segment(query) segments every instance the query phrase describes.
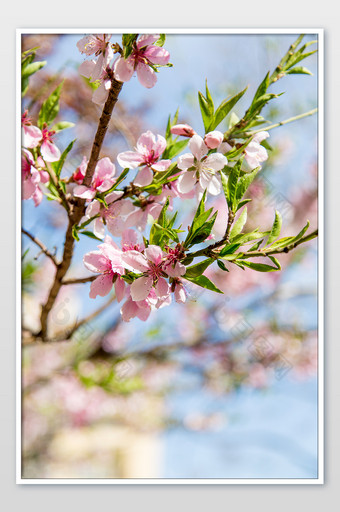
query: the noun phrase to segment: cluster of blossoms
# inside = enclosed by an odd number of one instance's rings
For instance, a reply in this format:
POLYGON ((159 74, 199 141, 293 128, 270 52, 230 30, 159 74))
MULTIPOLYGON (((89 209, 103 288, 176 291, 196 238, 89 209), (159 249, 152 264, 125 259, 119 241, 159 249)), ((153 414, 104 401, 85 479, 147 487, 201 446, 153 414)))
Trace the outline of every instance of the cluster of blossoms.
POLYGON ((171 295, 173 291, 176 302, 185 302, 186 296, 181 278, 187 269, 179 262, 180 249, 164 251, 158 246, 152 244, 147 247, 138 241, 137 233, 129 229, 122 232, 122 245, 121 249, 108 235, 104 238, 104 243, 100 244, 97 251, 91 251, 84 256, 84 265, 92 272, 99 274, 91 284, 90 297, 94 298, 98 295, 103 296, 107 295, 114 285, 117 301, 121 302, 125 297, 127 299, 121 309, 122 318, 125 322, 135 317, 146 320, 154 308, 158 309, 171 303, 171 295), (130 285, 128 277, 131 272, 136 278, 130 285), (165 278, 170 278, 170 285, 165 278), (126 281, 122 276, 127 276, 126 281))
POLYGON ((22 154, 21 159, 22 177, 23 199, 33 199, 36 206, 38 206, 43 198, 43 193, 39 185, 49 182, 49 175, 46 169, 46 163, 59 161, 61 154, 59 148, 54 144, 53 139, 55 132, 50 130, 45 126, 41 129, 33 125, 28 115, 28 111, 26 109, 22 115, 21 123, 22 127, 22 154), (36 150, 35 154, 29 150, 36 150))
POLYGON ((131 54, 126 58, 119 55, 115 60, 111 67, 110 65, 115 52, 119 51, 116 46, 110 44, 111 34, 98 35, 94 34, 83 37, 77 44, 79 51, 88 56, 94 55, 98 59, 86 60, 80 65, 79 70, 80 74, 90 79, 91 82, 99 81, 100 85, 94 92, 92 98, 93 102, 101 105, 106 101, 113 76, 117 81, 126 82, 130 80, 136 71, 140 84, 147 88, 151 88, 157 83, 156 66, 165 66, 169 64, 170 55, 168 51, 161 47, 154 45, 160 38, 160 34, 142 35, 134 42, 131 54))
MULTIPOLYGON (((174 180, 164 185, 159 195, 143 197, 140 193, 134 205, 130 198, 125 198, 123 191, 111 190, 116 181, 116 168, 107 156, 97 163, 90 187, 86 187, 82 184, 87 164, 86 156, 73 175, 73 179, 77 184, 73 191, 74 196, 89 200, 85 213, 86 220, 94 220, 93 232, 99 238, 105 240, 96 250, 85 255, 84 264, 87 269, 100 275, 91 283, 90 297, 103 296, 108 294, 114 286, 118 303, 127 298, 121 309, 123 320, 128 321, 135 316, 145 321, 149 316, 151 311, 170 304, 172 292, 176 302, 185 302, 186 294, 181 277, 186 273, 186 267, 181 262, 185 255, 180 243, 174 248, 166 246, 164 251, 157 245, 146 246, 138 240, 138 233, 132 227, 144 232, 149 214, 155 220, 158 216, 166 200, 170 200, 170 209, 173 198, 202 197, 205 190, 215 197, 221 192, 221 184, 219 172, 229 163, 225 154, 232 148, 227 142, 223 142, 224 136, 222 132, 214 131, 207 134, 202 138, 188 125, 175 125, 170 129, 173 134, 190 137, 189 148, 191 152, 178 157, 177 164, 178 171, 174 180), (122 237, 120 248, 109 236, 105 236, 105 226, 113 237, 122 237), (105 206, 100 198, 103 193, 105 198, 105 206)), ((171 159, 161 159, 167 145, 165 138, 147 131, 139 137, 134 151, 128 151, 118 154, 117 161, 122 168, 139 169, 131 185, 142 188, 152 184, 155 174, 166 172, 171 163, 171 159)), ((259 143, 267 134, 263 131, 250 144, 248 165, 253 168, 263 161, 265 149, 259 143)))

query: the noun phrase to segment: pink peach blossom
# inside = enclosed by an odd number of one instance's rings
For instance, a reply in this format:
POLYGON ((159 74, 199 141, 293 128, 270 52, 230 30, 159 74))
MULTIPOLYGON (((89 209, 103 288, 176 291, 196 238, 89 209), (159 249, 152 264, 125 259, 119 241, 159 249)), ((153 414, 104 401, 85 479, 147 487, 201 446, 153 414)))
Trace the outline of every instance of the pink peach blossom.
POLYGON ((73 192, 75 197, 79 197, 85 199, 92 200, 95 196, 97 192, 101 193, 106 191, 111 188, 115 181, 114 175, 116 171, 115 166, 108 157, 104 157, 98 161, 95 170, 90 187, 79 185, 75 187, 73 192))
POLYGON ((99 238, 104 238, 105 230, 105 224, 110 232, 114 237, 121 236, 127 225, 127 218, 130 213, 135 210, 135 208, 131 201, 125 199, 119 200, 119 199, 123 193, 122 191, 114 191, 105 197, 108 207, 106 207, 97 200, 93 200, 88 206, 84 215, 89 219, 97 215, 100 215, 94 221, 94 226, 93 233, 99 238))
POLYGON ((96 298, 98 294, 103 297, 109 293, 114 285, 116 294, 117 301, 119 302, 123 299, 125 292, 125 283, 121 276, 125 273, 121 258, 121 252, 110 238, 111 237, 106 237, 104 243, 98 246, 99 250, 90 252, 84 255, 83 261, 86 268, 92 272, 101 274, 91 283, 90 294, 90 298, 96 298))
POLYGON ((155 288, 156 296, 159 298, 169 295, 169 285, 164 278, 163 259, 165 255, 161 248, 155 245, 150 245, 145 249, 144 254, 137 251, 129 251, 122 254, 122 260, 125 267, 129 270, 141 272, 143 275, 135 280, 131 285, 130 290, 131 297, 133 301, 139 301, 144 300, 148 297, 150 292, 153 287, 155 288))
POLYGON ((198 135, 194 135, 189 142, 189 148, 192 153, 186 153, 178 158, 177 167, 186 172, 178 178, 178 189, 182 194, 191 191, 198 182, 198 192, 201 193, 206 189, 209 194, 218 195, 221 190, 221 185, 220 178, 217 172, 222 169, 228 163, 227 159, 223 154, 218 152, 207 155, 208 149, 202 138, 198 135))
MULTIPOLYGON (((99 79, 106 68, 109 64, 113 57, 113 51, 109 42, 111 38, 111 34, 92 34, 82 38, 78 41, 77 46, 80 52, 85 54, 89 56, 94 54, 98 58, 97 61, 91 61, 95 63, 91 71, 91 81, 95 81, 99 79)), ((84 66, 79 70, 80 72, 84 70, 88 61, 84 61, 84 66)))
POLYGON ((268 131, 263 131, 256 134, 248 145, 245 150, 245 159, 247 163, 251 169, 261 166, 260 164, 266 160, 267 160, 268 156, 267 150, 261 145, 262 141, 269 137, 268 131))
POLYGON ((55 131, 49 131, 47 128, 43 128, 42 133, 42 142, 40 150, 41 154, 43 158, 46 162, 54 162, 60 160, 61 153, 58 147, 54 144, 52 139, 55 134, 55 131))
POLYGON ((166 139, 160 135, 155 136, 150 130, 140 136, 137 142, 136 151, 128 151, 118 154, 117 159, 121 166, 133 169, 143 166, 137 175, 134 180, 134 184, 142 187, 151 184, 153 180, 153 171, 162 172, 166 171, 171 163, 171 160, 158 160, 166 147, 166 139))
POLYGON ((23 146, 26 148, 32 149, 38 146, 42 138, 42 133, 40 129, 36 126, 32 125, 31 120, 28 116, 28 112, 26 109, 22 115, 23 138, 22 136, 23 146))
POLYGON ((135 44, 131 54, 126 60, 122 57, 118 57, 114 64, 114 73, 116 80, 123 82, 129 81, 136 70, 140 84, 147 88, 152 88, 157 81, 156 73, 153 68, 154 65, 159 65, 163 66, 168 64, 170 56, 169 52, 163 48, 153 45, 161 37, 157 34, 145 35, 140 36, 135 44))
POLYGON ((21 163, 22 171, 22 196, 24 200, 32 198, 36 207, 40 204, 43 197, 43 194, 40 188, 40 183, 47 183, 49 180, 49 174, 43 170, 39 171, 35 166, 34 160, 32 154, 28 150, 24 149, 22 151, 21 163))

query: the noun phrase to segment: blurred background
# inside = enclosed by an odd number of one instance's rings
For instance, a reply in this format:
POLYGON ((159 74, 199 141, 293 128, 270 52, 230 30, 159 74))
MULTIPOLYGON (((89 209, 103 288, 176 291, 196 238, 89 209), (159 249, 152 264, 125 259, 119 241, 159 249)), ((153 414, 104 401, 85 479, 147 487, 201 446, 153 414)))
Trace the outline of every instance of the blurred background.
MULTIPOLYGON (((77 330, 72 339, 46 345, 31 343, 24 330, 22 358, 22 442, 23 478, 317 478, 318 447, 317 316, 317 240, 279 257, 282 272, 260 273, 231 266, 229 274, 211 266, 206 273, 225 294, 221 295, 191 286, 187 304, 175 304, 154 312, 145 323, 137 319, 125 324, 120 319, 120 304, 113 303, 103 313, 77 330)), ((164 135, 169 113, 173 116, 179 106, 179 122, 190 124, 200 135, 204 135, 196 91, 204 91, 206 78, 216 105, 249 85, 248 91, 234 109, 240 118, 268 70, 272 71, 297 35, 172 34, 167 37, 165 45, 174 67, 161 69, 156 86, 149 90, 142 87, 135 76, 123 87, 103 147, 102 156, 109 156, 118 168, 115 155, 133 147, 140 134, 147 130, 164 135)), ((271 130, 269 158, 248 193, 254 199, 248 208, 247 228, 270 229, 277 208, 283 216, 282 237, 298 233, 309 219, 312 229, 317 228, 317 115, 271 130)), ((82 35, 23 35, 23 51, 37 46, 37 60, 47 60, 47 65, 30 79, 30 88, 22 103, 35 121, 42 103, 64 77, 58 120, 75 122, 75 126, 57 134, 56 143, 62 150, 76 138, 62 175, 71 176, 85 154, 88 158, 101 109, 91 101, 92 89, 76 70, 83 60, 75 45, 82 35)), ((272 124, 317 107, 317 58, 314 54, 304 62, 313 75, 291 75, 275 83, 271 91, 285 93, 268 105, 262 114, 272 124)), ((23 261, 23 325, 33 331, 38 330, 39 311, 53 279, 54 265, 25 237, 22 251, 28 251, 23 261)), ((32 201, 23 201, 21 224, 60 256, 68 218, 58 204, 45 199, 36 209, 32 201)), ((107 299, 88 299, 89 283, 63 287, 50 316, 50 331, 57 334, 106 303, 107 299)), ((98 241, 81 236, 68 277, 88 276, 81 259, 86 252, 96 249, 98 241)), ((219 212, 215 228, 216 239, 225 230, 226 216, 224 196, 211 203, 219 212)), ((186 226, 192 218, 195 201, 173 202, 186 226)), ((115 34, 110 41, 121 42, 121 35, 115 34)), ((306 41, 318 38, 308 34, 306 41)))

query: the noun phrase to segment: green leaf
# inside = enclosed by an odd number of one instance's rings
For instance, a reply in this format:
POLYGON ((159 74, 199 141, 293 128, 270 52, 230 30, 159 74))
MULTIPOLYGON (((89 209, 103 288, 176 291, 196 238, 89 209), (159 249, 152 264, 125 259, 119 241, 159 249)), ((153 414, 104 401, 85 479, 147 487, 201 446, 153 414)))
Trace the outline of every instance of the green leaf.
POLYGON ((61 121, 52 126, 51 130, 57 132, 61 131, 65 129, 74 127, 75 125, 74 123, 65 121, 61 121))
POLYGON ((59 111, 59 100, 63 83, 62 81, 57 87, 45 101, 42 105, 39 113, 38 124, 39 128, 42 128, 45 122, 48 126, 52 122, 57 115, 59 111))
POLYGON ((240 99, 243 96, 247 89, 247 86, 245 89, 237 94, 233 97, 228 100, 227 99, 223 101, 217 109, 215 113, 214 118, 212 122, 209 127, 209 131, 213 131, 225 118, 235 105, 240 99))
POLYGON ((208 289, 215 292, 223 294, 223 293, 220 289, 216 287, 217 286, 205 276, 201 275, 193 278, 190 278, 186 277, 187 280, 203 288, 208 289))
POLYGON ((228 268, 225 265, 221 260, 217 260, 217 264, 218 266, 221 270, 229 272, 228 268))
POLYGON ((261 97, 265 94, 269 86, 269 71, 259 86, 254 96, 252 103, 253 104, 261 97))
POLYGON ((214 105, 206 81, 206 91, 207 97, 204 97, 204 96, 199 90, 198 94, 199 104, 201 112, 203 122, 206 134, 209 130, 209 127, 213 120, 214 114, 214 105))
POLYGON ((234 254, 238 249, 241 245, 240 243, 232 243, 224 246, 219 253, 219 257, 223 257, 227 255, 234 254))
POLYGON ((105 192, 105 196, 107 195, 116 189, 125 178, 128 173, 130 169, 129 168, 125 168, 119 176, 114 184, 109 190, 105 192))
POLYGON ((280 213, 276 210, 275 213, 275 217, 271 231, 267 241, 267 245, 269 245, 276 240, 279 236, 281 231, 282 221, 282 217, 280 213))
MULTIPOLYGON (((240 173, 241 166, 243 161, 243 157, 239 159, 233 168, 228 178, 227 187, 227 192, 226 196, 228 207, 234 212, 236 212, 237 205, 238 203, 237 198, 238 180, 240 173)), ((224 189, 223 181, 222 177, 222 184, 224 189)), ((221 171, 221 175, 223 174, 221 171)))
POLYGON ((230 241, 233 241, 234 237, 238 235, 242 230, 247 220, 247 207, 244 208, 244 209, 237 220, 234 224, 231 230, 230 235, 230 241))
POLYGON ((302 74, 313 75, 306 67, 300 66, 302 67, 295 67, 288 71, 287 72, 286 74, 302 74))
POLYGON ((247 173, 239 179, 237 187, 236 196, 237 202, 239 202, 242 198, 249 187, 255 178, 260 169, 260 167, 256 168, 252 171, 253 172, 247 173))
POLYGON ((252 201, 252 199, 248 198, 250 199, 245 199, 239 202, 237 208, 236 212, 237 211, 240 209, 246 204, 252 201))
POLYGON ((166 35, 164 34, 160 34, 160 36, 158 40, 154 43, 154 45, 161 47, 164 45, 166 39, 166 35))
POLYGON ((26 65, 22 71, 21 78, 24 79, 29 77, 45 66, 47 62, 45 61, 42 61, 38 62, 33 62, 26 65))
POLYGON ((214 262, 213 258, 209 258, 189 267, 187 267, 186 272, 183 277, 186 278, 194 278, 203 274, 203 273, 210 264, 214 262))
POLYGON ((248 260, 239 259, 238 262, 239 263, 243 266, 247 267, 253 270, 261 272, 268 272, 277 271, 282 267, 278 266, 274 267, 266 264, 259 263, 255 263, 248 260))
POLYGON ((175 157, 177 155, 188 145, 189 139, 185 139, 183 140, 179 140, 172 143, 164 150, 162 157, 162 159, 171 159, 175 157))
POLYGON ((76 224, 72 226, 72 234, 73 238, 77 241, 79 241, 78 229, 76 224))
MULTIPOLYGON (((93 232, 87 231, 80 231, 80 234, 84 235, 88 237, 99 241, 102 242, 102 239, 98 238, 93 232)), ((79 241, 79 238, 78 239, 79 241)))
POLYGON ((71 150, 76 139, 72 141, 71 142, 63 152, 59 160, 60 161, 54 162, 51 164, 55 173, 57 177, 58 178, 59 178, 61 171, 66 159, 68 154, 71 150))

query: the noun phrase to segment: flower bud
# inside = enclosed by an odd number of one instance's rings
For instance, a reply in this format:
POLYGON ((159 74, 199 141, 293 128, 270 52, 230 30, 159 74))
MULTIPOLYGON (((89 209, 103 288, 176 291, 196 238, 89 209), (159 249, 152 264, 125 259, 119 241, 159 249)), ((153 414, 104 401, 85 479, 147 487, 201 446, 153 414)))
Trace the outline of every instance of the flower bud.
POLYGON ((179 135, 192 138, 191 137, 196 134, 195 133, 195 132, 191 126, 187 124, 178 124, 171 127, 171 133, 175 135, 179 135))
POLYGON ((206 145, 209 149, 214 149, 218 147, 222 142, 224 137, 223 133, 219 131, 212 131, 205 135, 204 140, 204 141, 206 145))

